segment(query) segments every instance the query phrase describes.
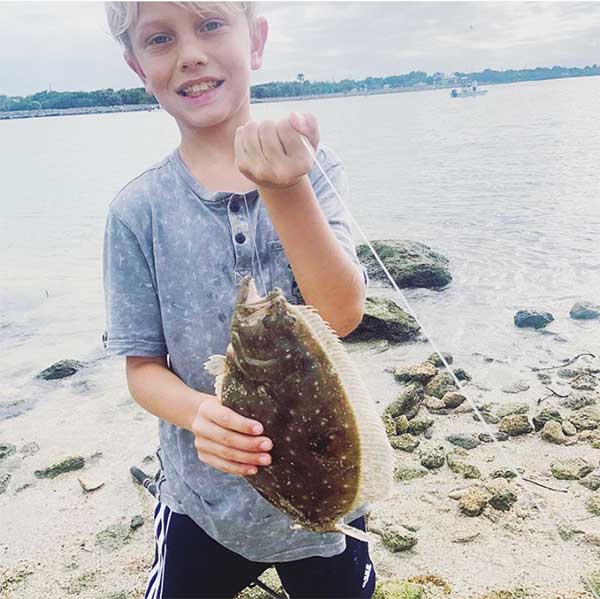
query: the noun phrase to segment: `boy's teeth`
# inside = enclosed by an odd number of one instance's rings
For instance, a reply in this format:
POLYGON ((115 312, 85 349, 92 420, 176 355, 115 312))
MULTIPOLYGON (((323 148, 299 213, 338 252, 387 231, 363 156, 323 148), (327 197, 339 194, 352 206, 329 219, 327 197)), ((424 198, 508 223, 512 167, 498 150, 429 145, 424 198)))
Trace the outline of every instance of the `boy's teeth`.
POLYGON ((215 82, 204 82, 188 87, 183 90, 184 95, 188 96, 192 95, 198 95, 216 87, 218 82, 214 81, 215 82))

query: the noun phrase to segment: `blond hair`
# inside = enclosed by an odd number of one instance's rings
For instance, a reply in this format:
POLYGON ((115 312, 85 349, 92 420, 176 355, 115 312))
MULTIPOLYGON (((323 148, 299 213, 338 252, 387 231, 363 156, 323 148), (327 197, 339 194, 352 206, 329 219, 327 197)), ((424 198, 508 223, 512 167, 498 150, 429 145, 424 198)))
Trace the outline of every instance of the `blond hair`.
MULTIPOLYGON (((127 2, 113 1, 104 3, 109 28, 112 36, 119 43, 129 52, 133 53, 129 31, 138 19, 138 2, 127 2)), ((201 15, 205 14, 209 11, 215 11, 222 14, 232 14, 243 12, 247 19, 251 34, 254 34, 255 13, 256 15, 255 2, 171 2, 173 4, 201 15)))

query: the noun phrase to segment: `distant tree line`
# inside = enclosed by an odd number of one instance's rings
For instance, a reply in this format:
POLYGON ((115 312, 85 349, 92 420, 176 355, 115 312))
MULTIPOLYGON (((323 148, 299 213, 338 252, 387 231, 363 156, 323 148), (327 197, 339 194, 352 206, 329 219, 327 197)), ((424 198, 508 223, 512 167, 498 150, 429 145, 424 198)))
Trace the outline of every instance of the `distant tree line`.
MULTIPOLYGON (((466 73, 457 72, 450 76, 437 72, 430 75, 422 71, 412 71, 406 74, 383 77, 368 77, 362 80, 346 79, 339 81, 309 81, 303 73, 299 73, 295 81, 273 82, 251 86, 251 97, 257 99, 374 91, 379 89, 421 86, 435 86, 458 85, 461 79, 476 80, 481 84, 509 83, 513 82, 584 76, 600 75, 600 67, 596 64, 582 68, 554 66, 550 68, 542 68, 499 71, 487 69, 480 72, 466 73)), ((25 97, 0 95, 0 111, 53 109, 141 104, 157 104, 156 99, 141 88, 115 90, 111 88, 86 92, 70 92, 44 91, 25 97)))

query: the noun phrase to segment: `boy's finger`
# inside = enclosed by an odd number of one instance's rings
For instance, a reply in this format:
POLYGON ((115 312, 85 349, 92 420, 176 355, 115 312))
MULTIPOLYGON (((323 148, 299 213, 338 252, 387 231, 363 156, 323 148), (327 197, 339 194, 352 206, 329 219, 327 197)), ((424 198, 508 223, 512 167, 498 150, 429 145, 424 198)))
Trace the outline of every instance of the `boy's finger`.
POLYGON ((272 448, 272 442, 268 437, 242 434, 228 429, 209 421, 205 421, 201 429, 197 431, 196 439, 205 438, 220 445, 227 446, 240 450, 251 452, 270 451, 272 448))
POLYGON ((271 464, 271 456, 267 453, 246 452, 231 447, 222 445, 205 438, 196 440, 195 446, 199 454, 212 454, 228 461, 249 465, 260 465, 265 466, 271 464))
POLYGON ((264 121, 260 123, 259 132, 259 136, 261 148, 266 159, 270 162, 275 162, 280 155, 286 152, 279 138, 277 124, 273 121, 264 121))
POLYGON ((309 113, 304 113, 292 112, 288 120, 289 122, 296 131, 306 137, 316 152, 319 141, 318 123, 316 117, 309 113))
POLYGON ((212 403, 207 408, 206 414, 209 419, 224 428, 242 433, 254 435, 262 434, 263 430, 262 424, 258 421, 246 418, 222 404, 212 403))

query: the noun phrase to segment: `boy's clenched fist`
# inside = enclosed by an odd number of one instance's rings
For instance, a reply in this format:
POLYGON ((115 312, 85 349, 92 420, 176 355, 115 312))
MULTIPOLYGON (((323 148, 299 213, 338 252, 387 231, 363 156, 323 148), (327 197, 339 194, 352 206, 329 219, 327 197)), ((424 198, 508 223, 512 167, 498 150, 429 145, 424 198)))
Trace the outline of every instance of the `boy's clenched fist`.
POLYGON ((256 183, 259 188, 283 189, 293 186, 311 170, 313 160, 302 141, 300 135, 305 136, 315 152, 319 141, 318 123, 313 115, 293 112, 286 118, 276 121, 248 122, 236 130, 234 143, 236 159, 236 165, 244 176, 256 183))

